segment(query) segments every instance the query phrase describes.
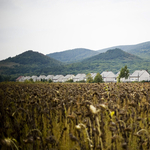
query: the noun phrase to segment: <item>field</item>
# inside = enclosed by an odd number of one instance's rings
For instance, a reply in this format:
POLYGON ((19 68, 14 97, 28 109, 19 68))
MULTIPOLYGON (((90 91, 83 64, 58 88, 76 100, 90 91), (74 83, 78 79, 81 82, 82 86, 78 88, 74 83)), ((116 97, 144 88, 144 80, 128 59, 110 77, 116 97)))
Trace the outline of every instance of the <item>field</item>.
POLYGON ((0 86, 0 149, 5 150, 5 149, 36 150, 115 150, 144 150, 149 149, 150 145, 150 83, 120 83, 84 84, 44 84, 14 83, 1 83, 0 86))

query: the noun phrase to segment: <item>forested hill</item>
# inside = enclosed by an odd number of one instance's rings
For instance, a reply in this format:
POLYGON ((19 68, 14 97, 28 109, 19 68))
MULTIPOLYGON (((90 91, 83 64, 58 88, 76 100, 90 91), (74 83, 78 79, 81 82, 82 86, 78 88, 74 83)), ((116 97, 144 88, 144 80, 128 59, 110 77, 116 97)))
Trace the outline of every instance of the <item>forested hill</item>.
POLYGON ((112 60, 114 61, 118 60, 123 61, 128 61, 143 60, 139 57, 134 55, 123 51, 123 50, 117 48, 115 49, 109 50, 104 53, 101 53, 88 59, 83 60, 83 62, 96 61, 94 60, 98 61, 101 60, 108 61, 112 60))
POLYGON ((146 42, 144 43, 138 44, 134 46, 127 50, 126 51, 130 53, 138 56, 145 59, 150 59, 150 42, 146 42))
POLYGON ((7 59, 1 62, 11 62, 16 63, 20 65, 44 65, 57 66, 61 64, 61 62, 59 62, 59 61, 44 55, 38 52, 35 52, 31 50, 29 50, 25 52, 16 56, 11 58, 10 56, 8 59, 7 59))
POLYGON ((150 41, 149 41, 147 42, 146 42, 134 45, 126 45, 118 46, 110 47, 105 49, 99 50, 97 51, 100 53, 106 52, 108 50, 117 48, 122 49, 122 50, 135 55, 145 59, 150 59, 150 41))
POLYGON ((54 59, 44 55, 40 53, 29 50, 21 54, 11 58, 11 57, 5 60, 1 61, 0 62, 0 75, 5 75, 10 76, 14 79, 18 77, 18 76, 25 75, 30 75, 30 76, 34 75, 47 74, 55 72, 55 70, 59 69, 63 64, 63 63, 58 61, 54 59))
POLYGON ((78 49, 67 50, 62 52, 58 52, 49 54, 46 55, 48 56, 55 59, 60 61, 62 62, 71 63, 83 60, 83 59, 91 57, 100 53, 97 51, 95 51, 83 48, 76 48, 78 49))
POLYGON ((145 62, 143 59, 136 56, 132 54, 130 54, 121 50, 122 49, 114 49, 112 50, 108 50, 107 52, 98 54, 98 55, 92 57, 84 60, 80 62, 68 65, 65 69, 67 70, 65 71, 71 73, 75 73, 75 71, 77 71, 81 73, 97 72, 101 73, 103 71, 112 71, 115 73, 117 73, 123 66, 127 65, 131 73, 132 71, 139 69, 148 69, 149 71, 150 67, 150 62, 145 62))
MULTIPOLYGON (((48 54, 46 55, 48 56, 55 59, 60 61, 62 62, 69 63, 73 63, 78 62, 91 57, 94 56, 98 55, 99 53, 104 53, 109 50, 117 48, 129 53, 137 56, 144 59, 149 60, 150 58, 150 42, 145 42, 143 43, 142 43, 134 45, 126 45, 110 47, 108 48, 96 51, 95 51, 88 49, 82 48, 78 48, 70 50, 62 51, 64 52, 59 52, 48 54)), ((96 56, 98 57, 100 56, 96 56)))

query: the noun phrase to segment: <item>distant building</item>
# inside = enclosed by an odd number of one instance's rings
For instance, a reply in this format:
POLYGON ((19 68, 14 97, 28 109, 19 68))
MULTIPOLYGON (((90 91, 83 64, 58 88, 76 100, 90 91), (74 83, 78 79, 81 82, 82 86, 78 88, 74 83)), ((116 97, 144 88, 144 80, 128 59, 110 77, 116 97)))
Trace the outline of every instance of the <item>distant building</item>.
POLYGON ((40 81, 45 80, 46 76, 44 75, 39 75, 41 76, 37 77, 37 81, 40 81))
POLYGON ((70 74, 69 74, 65 76, 62 81, 65 82, 74 78, 74 75, 70 74))
POLYGON ((134 73, 129 76, 131 77, 129 77, 131 82, 134 81, 150 81, 150 74, 145 70, 137 70, 133 72, 134 73))
POLYGON ((29 76, 25 76, 23 79, 23 81, 27 81, 26 80, 28 81, 32 78, 29 76))
POLYGON ((73 79, 74 82, 80 81, 84 81, 82 80, 86 81, 86 74, 77 74, 73 79))
POLYGON ((64 76, 62 75, 57 75, 53 77, 53 82, 63 82, 63 80, 64 76))
POLYGON ((98 73, 91 73, 91 77, 93 78, 94 81, 94 79, 97 74, 98 73))
POLYGON ((34 75, 31 77, 34 82, 36 82, 38 77, 34 75))
POLYGON ((53 80, 54 75, 49 75, 44 79, 48 80, 46 81, 53 80))
MULTIPOLYGON (((24 81, 32 79, 34 82, 37 81, 45 80, 49 81, 50 79, 54 82, 65 82, 69 80, 73 79, 73 82, 84 81, 86 81, 86 74, 77 74, 75 77, 73 74, 69 74, 64 77, 63 75, 55 75, 57 76, 52 75, 44 76, 46 75, 41 75, 38 77, 34 75, 32 77, 28 76, 20 76, 15 80, 19 82, 24 82, 24 81)), ((119 80, 122 82, 127 82, 140 81, 138 82, 143 81, 150 81, 150 74, 145 70, 137 70, 132 73, 134 74, 129 75, 128 79, 122 78, 119 80)), ((111 71, 105 71, 101 73, 101 75, 103 79, 104 82, 117 82, 117 77, 119 76, 120 72, 120 70, 116 75, 111 71)), ((97 74, 98 73, 90 73, 92 78, 94 79, 97 74)))
POLYGON ((24 80, 24 76, 20 76, 15 80, 18 82, 23 82, 24 80))
POLYGON ((115 82, 116 76, 112 71, 105 71, 101 73, 101 75, 103 79, 104 82, 115 82))

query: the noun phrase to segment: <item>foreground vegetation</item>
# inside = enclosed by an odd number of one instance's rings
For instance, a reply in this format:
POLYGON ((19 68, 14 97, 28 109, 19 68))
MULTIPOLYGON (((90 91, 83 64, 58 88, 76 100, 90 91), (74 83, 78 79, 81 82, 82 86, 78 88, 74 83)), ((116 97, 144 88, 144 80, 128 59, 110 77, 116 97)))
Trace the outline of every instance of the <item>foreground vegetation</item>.
POLYGON ((5 150, 6 148, 35 150, 42 149, 79 150, 94 150, 98 149, 103 150, 125 150, 129 149, 136 150, 142 150, 149 149, 150 145, 150 102, 150 83, 110 83, 108 84, 104 83, 98 84, 94 83, 90 84, 85 83, 83 84, 57 84, 50 84, 10 83, 0 83, 0 121, 1 119, 0 128, 0 149, 5 150))

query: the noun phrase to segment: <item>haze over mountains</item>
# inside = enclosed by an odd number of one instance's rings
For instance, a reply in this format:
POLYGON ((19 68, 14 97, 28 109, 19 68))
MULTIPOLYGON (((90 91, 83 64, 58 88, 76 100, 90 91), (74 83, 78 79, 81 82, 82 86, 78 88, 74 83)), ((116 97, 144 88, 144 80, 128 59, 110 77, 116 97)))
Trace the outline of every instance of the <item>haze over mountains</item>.
POLYGON ((81 48, 54 53, 46 55, 30 50, 11 58, 11 57, 2 61, 0 61, 0 74, 3 75, 11 75, 14 79, 21 75, 31 75, 29 76, 44 74, 44 75, 53 74, 53 75, 60 74, 64 75, 69 74, 85 73, 96 72, 108 71, 112 71, 116 74, 123 66, 127 65, 131 73, 132 71, 139 69, 146 69, 150 71, 150 42, 147 42, 135 45, 119 46, 109 48, 97 51, 81 48))

